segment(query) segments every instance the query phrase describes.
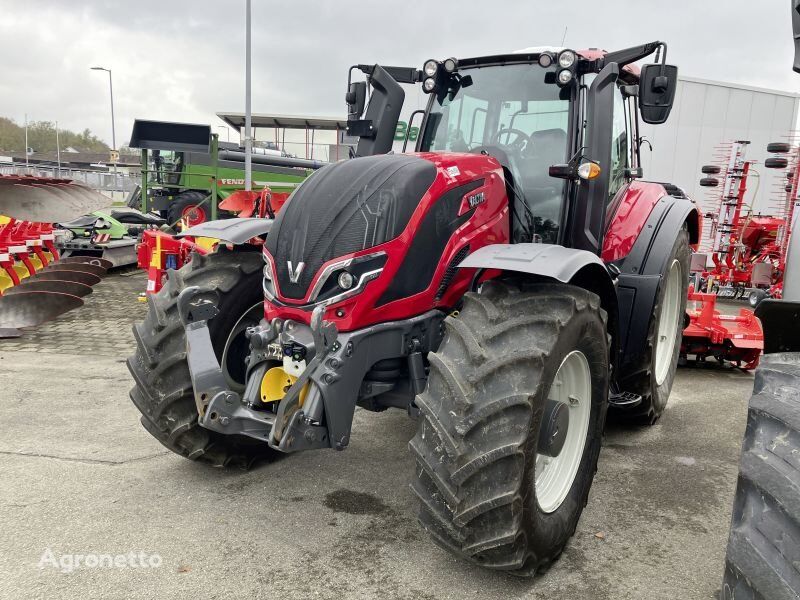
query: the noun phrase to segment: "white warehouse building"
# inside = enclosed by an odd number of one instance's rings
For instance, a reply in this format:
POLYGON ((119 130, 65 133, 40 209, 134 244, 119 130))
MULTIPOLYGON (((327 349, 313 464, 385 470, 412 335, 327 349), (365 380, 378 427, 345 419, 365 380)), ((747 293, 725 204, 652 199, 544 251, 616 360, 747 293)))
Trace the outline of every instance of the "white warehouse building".
MULTIPOLYGON (((667 123, 657 126, 642 124, 640 134, 652 144, 653 152, 649 151, 646 144, 642 150, 642 163, 645 179, 672 183, 684 189, 690 197, 702 203, 706 192, 699 184, 702 165, 713 163, 720 145, 737 140, 751 141, 746 157, 761 163, 770 155, 765 151, 769 142, 786 141, 790 133, 797 128, 800 94, 680 76, 673 109, 667 123)), ((770 193, 784 173, 755 166, 760 178, 760 184, 754 178, 748 181, 748 202, 755 200, 754 209, 768 211, 770 193)))

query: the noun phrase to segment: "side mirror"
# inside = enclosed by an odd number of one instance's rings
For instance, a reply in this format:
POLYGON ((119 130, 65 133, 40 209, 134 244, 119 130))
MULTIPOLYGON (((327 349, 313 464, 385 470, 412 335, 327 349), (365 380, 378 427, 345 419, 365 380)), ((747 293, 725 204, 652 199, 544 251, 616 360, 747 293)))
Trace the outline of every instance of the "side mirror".
POLYGON ((348 106, 348 120, 359 119, 364 110, 366 99, 366 93, 367 83, 364 81, 350 83, 349 90, 346 95, 346 102, 348 106))
POLYGON ((640 76, 639 93, 639 107, 642 120, 649 124, 661 124, 666 121, 672 108, 678 80, 678 71, 677 66, 664 64, 647 64, 642 67, 640 76))

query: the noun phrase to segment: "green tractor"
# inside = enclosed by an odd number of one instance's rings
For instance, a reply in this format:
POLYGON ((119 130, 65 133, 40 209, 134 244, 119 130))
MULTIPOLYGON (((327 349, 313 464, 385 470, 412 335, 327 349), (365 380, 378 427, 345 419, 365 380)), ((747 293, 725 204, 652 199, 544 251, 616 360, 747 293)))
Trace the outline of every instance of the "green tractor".
MULTIPOLYGON (((150 121, 136 119, 129 146, 141 149, 141 164, 142 182, 139 190, 129 198, 128 205, 143 212, 156 211, 173 227, 182 222, 191 226, 226 216, 225 206, 219 206, 235 191, 245 189, 244 163, 245 154, 238 144, 221 142, 216 134, 211 134, 211 126, 172 122, 150 121)), ((252 158, 253 190, 269 187, 276 199, 289 195, 312 171, 323 164, 318 161, 268 154, 254 154, 252 158)))

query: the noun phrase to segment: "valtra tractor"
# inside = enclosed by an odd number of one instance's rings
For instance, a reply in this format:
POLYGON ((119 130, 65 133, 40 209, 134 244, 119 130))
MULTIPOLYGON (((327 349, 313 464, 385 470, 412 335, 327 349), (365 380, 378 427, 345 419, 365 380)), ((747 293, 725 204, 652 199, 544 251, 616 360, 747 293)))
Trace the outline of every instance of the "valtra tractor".
POLYGON ((170 273, 163 291, 150 297, 147 319, 134 328, 138 349, 128 364, 136 384, 130 393, 148 431, 174 453, 214 465, 248 465, 264 455, 349 446, 355 406, 374 411, 397 407, 418 420, 418 432, 409 444, 416 466, 410 486, 419 498, 419 520, 436 542, 457 555, 487 567, 530 576, 556 559, 574 532, 594 476, 608 407, 636 423, 653 424, 664 410, 674 379, 687 294, 690 246, 698 242, 699 216, 694 204, 674 185, 641 181, 638 122, 663 123, 671 110, 678 69, 666 63, 666 44, 655 42, 615 52, 531 48, 510 54, 426 62, 422 69, 356 65, 368 80, 351 82, 347 93, 351 134, 360 136, 356 158, 322 167, 297 188, 274 220, 234 219, 208 232, 204 223, 185 232, 225 239, 217 253, 194 257, 186 268, 170 273), (401 84, 419 83, 429 95, 414 153, 389 154, 404 96, 401 84), (655 53, 655 63, 638 68, 632 64, 655 53))

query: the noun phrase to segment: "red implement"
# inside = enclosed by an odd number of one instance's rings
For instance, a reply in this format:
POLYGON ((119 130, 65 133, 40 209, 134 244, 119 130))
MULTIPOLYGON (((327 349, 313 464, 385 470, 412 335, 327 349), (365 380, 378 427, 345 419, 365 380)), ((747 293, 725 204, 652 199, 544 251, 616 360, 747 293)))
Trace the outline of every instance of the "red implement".
POLYGON ((763 332, 760 323, 751 309, 740 308, 738 315, 725 315, 716 310, 717 294, 695 292, 690 286, 687 312, 690 321, 683 334, 680 356, 695 355, 700 362, 709 356, 714 356, 719 362, 728 361, 745 370, 754 369, 758 364, 763 347, 763 332))
POLYGON ((137 246, 137 267, 148 271, 148 279, 146 293, 150 294, 157 293, 162 288, 167 270, 171 269, 175 270, 179 269, 190 260, 192 252, 206 254, 208 250, 198 245, 190 238, 177 238, 160 230, 150 229, 143 232, 141 241, 137 246))

